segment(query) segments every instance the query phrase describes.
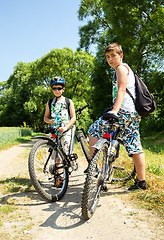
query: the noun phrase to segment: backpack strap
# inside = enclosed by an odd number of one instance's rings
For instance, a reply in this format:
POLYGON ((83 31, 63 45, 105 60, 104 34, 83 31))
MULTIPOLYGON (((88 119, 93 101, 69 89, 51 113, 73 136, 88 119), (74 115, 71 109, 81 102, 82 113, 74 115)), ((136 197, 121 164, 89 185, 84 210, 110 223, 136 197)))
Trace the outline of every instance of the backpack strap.
POLYGON ((70 99, 66 97, 65 98, 65 99, 68 111, 69 117, 70 115, 70 99))
MULTIPOLYGON (((53 98, 49 100, 48 103, 49 108, 50 112, 50 118, 51 116, 51 105, 54 98, 53 98)), ((56 103, 56 99, 54 105, 54 107, 56 103)))
POLYGON ((126 88, 126 91, 132 99, 134 103, 134 106, 136 102, 133 96, 130 91, 126 88))
MULTIPOLYGON (((135 106, 136 102, 136 101, 133 96, 131 92, 126 88, 126 91, 132 99, 135 106)), ((135 83, 135 87, 136 85, 136 79, 135 74, 132 69, 133 75, 134 73, 135 83)))
MULTIPOLYGON (((65 101, 67 106, 69 117, 70 115, 70 99, 66 97, 65 96, 65 101)), ((51 116, 51 105, 54 98, 53 98, 48 101, 48 102, 50 113, 50 118, 51 116)), ((57 98, 55 98, 55 101, 53 105, 55 108, 56 101, 57 103, 57 98)))

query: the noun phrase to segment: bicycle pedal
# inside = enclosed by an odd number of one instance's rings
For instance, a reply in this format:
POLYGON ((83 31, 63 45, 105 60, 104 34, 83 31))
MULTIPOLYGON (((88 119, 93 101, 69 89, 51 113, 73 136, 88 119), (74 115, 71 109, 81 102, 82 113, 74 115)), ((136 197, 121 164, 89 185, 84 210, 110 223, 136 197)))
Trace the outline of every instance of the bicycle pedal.
POLYGON ((113 169, 120 170, 126 171, 125 170, 125 168, 117 166, 113 166, 113 169))
POLYGON ((104 186, 102 186, 102 191, 107 192, 108 189, 106 185, 104 186))
POLYGON ((68 173, 70 176, 73 170, 70 166, 69 169, 68 173))
POLYGON ((78 155, 75 153, 71 153, 73 154, 69 154, 68 157, 70 161, 74 161, 78 159, 78 155))
POLYGON ((54 177, 48 177, 48 180, 50 180, 54 179, 54 177))

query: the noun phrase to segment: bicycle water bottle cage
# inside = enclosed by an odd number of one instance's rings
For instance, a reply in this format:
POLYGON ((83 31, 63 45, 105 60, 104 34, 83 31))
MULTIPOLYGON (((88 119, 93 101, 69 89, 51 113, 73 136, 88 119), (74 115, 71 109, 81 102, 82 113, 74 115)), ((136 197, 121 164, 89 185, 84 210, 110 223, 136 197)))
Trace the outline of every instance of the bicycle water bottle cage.
POLYGON ((110 123, 114 123, 119 121, 119 120, 118 116, 112 113, 104 113, 102 117, 103 120, 106 120, 110 123))

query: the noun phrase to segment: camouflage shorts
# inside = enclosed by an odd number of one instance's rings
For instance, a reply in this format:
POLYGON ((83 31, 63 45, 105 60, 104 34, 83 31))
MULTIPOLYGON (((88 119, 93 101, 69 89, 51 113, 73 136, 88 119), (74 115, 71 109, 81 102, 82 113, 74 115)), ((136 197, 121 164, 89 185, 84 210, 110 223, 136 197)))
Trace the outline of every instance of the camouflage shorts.
MULTIPOLYGON (((121 132, 123 143, 129 156, 131 156, 134 154, 135 154, 143 152, 140 139, 139 128, 139 123, 141 119, 139 115, 135 112, 133 113, 127 112, 123 110, 120 110, 118 113, 119 119, 119 123, 122 128, 121 132)), ((106 121, 102 120, 102 117, 101 117, 93 123, 90 127, 88 131, 89 135, 94 136, 92 137, 100 138, 101 127, 103 122, 107 123, 106 121)), ((110 127, 109 123, 108 126, 109 127, 110 127)))

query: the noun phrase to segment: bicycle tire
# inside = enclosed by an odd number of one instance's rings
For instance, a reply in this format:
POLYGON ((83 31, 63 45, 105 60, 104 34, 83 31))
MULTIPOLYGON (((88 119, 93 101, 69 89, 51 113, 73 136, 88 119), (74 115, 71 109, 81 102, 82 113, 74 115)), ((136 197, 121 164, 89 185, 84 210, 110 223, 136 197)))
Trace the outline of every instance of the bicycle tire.
POLYGON ((62 199, 66 192, 67 191, 69 178, 68 173, 68 169, 65 164, 64 159, 59 149, 58 154, 60 161, 61 162, 54 164, 54 158, 52 153, 51 155, 45 170, 43 170, 44 167, 49 155, 51 151, 55 154, 54 146, 52 142, 48 140, 40 140, 35 143, 30 152, 29 157, 28 163, 29 173, 31 180, 35 189, 40 196, 47 201, 52 202, 58 201, 58 200, 62 199), (60 170, 54 170, 57 166, 60 167, 60 170), (52 169, 50 173, 50 170, 53 166, 53 173, 55 174, 52 174, 52 169))
POLYGON ((82 196, 82 201, 81 205, 82 211, 82 215, 86 220, 90 219, 93 215, 96 209, 100 196, 103 186, 105 173, 107 157, 107 153, 108 145, 104 144, 102 148, 100 150, 96 149, 95 150, 93 154, 93 156, 89 166, 84 185, 82 196))
POLYGON ((90 158, 89 153, 87 149, 87 148, 89 148, 89 144, 87 142, 86 143, 87 139, 86 140, 85 142, 84 138, 85 140, 85 136, 83 134, 81 135, 80 135, 79 139, 81 146, 81 147, 88 162, 89 163, 90 162, 90 158), (85 145, 87 145, 88 144, 88 147, 85 145))

